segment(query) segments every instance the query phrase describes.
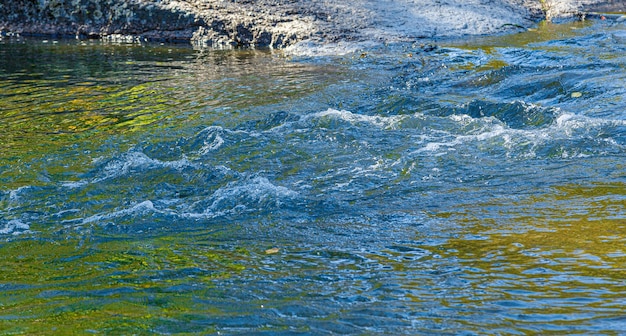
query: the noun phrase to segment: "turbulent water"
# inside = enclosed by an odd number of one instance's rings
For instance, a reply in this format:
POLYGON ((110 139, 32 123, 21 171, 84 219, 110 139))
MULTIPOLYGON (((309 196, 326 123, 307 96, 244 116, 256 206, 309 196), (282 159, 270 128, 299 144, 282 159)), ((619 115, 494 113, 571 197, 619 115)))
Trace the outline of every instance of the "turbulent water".
POLYGON ((306 57, 259 51, 199 51, 173 46, 5 39, 0 44, 0 334, 412 334, 626 334, 626 24, 612 19, 594 22, 542 26, 529 33, 464 41, 388 45, 338 57, 306 57))

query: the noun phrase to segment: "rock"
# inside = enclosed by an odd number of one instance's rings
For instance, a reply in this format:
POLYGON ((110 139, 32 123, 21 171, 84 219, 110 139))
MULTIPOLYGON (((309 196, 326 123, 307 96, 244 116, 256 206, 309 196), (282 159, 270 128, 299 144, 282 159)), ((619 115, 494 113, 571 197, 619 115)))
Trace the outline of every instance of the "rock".
POLYGON ((626 13, 626 2, 623 0, 601 0, 597 1, 586 1, 582 4, 581 8, 583 11, 592 12, 618 13, 626 13))
POLYGON ((266 250, 265 249, 265 254, 275 254, 280 252, 280 249, 278 248, 271 248, 266 250))
POLYGON ((582 10, 613 9, 623 5, 622 0, 545 0, 542 8, 540 0, 487 0, 479 1, 457 0, 356 0, 348 2, 340 0, 46 0, 32 1, 4 0, 0 6, 0 33, 30 35, 86 38, 129 39, 135 41, 189 42, 199 47, 261 47, 282 48, 307 40, 319 45, 338 43, 412 41, 417 39, 498 33, 531 27, 541 18, 576 14, 582 10))

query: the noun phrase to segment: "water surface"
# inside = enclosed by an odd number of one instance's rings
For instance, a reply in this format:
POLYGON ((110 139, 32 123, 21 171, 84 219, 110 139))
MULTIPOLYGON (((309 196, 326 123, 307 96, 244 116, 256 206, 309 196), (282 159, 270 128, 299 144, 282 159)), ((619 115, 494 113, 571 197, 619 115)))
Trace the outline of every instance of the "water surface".
POLYGON ((297 57, 269 51, 199 51, 177 46, 104 44, 97 42, 0 40, 0 249, 0 329, 3 334, 500 334, 626 334, 626 129, 626 48, 623 22, 606 21, 543 26, 526 34, 439 43, 437 49, 421 43, 390 45, 340 57, 297 57))

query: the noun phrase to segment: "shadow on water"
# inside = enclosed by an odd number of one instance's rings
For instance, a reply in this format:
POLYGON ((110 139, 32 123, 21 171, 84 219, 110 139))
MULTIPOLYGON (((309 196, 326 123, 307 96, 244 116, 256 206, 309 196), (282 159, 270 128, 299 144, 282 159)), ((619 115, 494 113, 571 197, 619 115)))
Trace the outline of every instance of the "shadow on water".
POLYGON ((450 41, 432 50, 415 45, 394 45, 344 57, 317 59, 289 57, 273 51, 200 51, 172 46, 0 40, 0 119, 4 126, 0 147, 0 333, 45 335, 83 333, 126 334, 520 334, 539 333, 618 334, 626 331, 624 318, 626 154, 624 45, 613 37, 625 29, 622 23, 605 21, 542 26, 532 32, 456 43, 450 41))

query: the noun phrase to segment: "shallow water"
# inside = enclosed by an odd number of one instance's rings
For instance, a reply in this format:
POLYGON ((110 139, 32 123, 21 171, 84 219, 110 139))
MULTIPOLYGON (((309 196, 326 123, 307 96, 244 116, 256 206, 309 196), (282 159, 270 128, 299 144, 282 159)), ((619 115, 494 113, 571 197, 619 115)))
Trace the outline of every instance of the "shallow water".
POLYGON ((0 144, 0 329, 3 334, 603 334, 626 334, 626 100, 626 45, 621 39, 626 28, 623 22, 607 21, 544 26, 521 35, 441 42, 436 50, 419 44, 390 45, 340 57, 299 57, 260 51, 196 51, 182 47, 150 45, 115 45, 90 42, 0 40, 0 116, 3 126, 0 144))

